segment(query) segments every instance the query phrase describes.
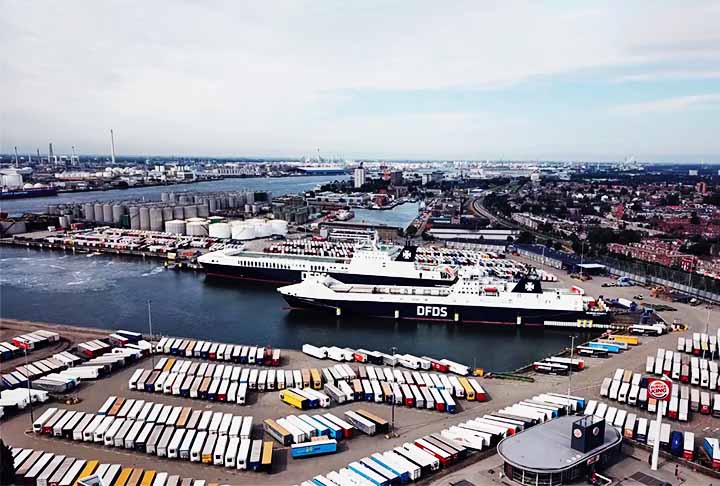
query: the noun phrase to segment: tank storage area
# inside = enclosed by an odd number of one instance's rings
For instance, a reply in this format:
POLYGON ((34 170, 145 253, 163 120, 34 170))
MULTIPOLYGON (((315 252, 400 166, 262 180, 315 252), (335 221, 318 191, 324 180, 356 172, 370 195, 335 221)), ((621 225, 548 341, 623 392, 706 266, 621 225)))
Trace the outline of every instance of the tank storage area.
MULTIPOLYGON (((160 201, 128 201, 90 202, 70 204, 48 205, 47 215, 58 217, 60 228, 71 228, 73 223, 82 222, 111 225, 134 230, 154 231, 193 236, 214 236, 221 238, 231 238, 235 230, 221 218, 213 218, 214 215, 246 217, 255 216, 265 211, 271 200, 271 193, 260 191, 196 193, 192 192, 162 192, 160 201), (210 225, 220 224, 211 235, 210 225)), ((238 229, 238 234, 248 235, 253 234, 262 235, 283 234, 278 225, 265 228, 257 219, 252 223, 246 221, 242 231, 238 229)))

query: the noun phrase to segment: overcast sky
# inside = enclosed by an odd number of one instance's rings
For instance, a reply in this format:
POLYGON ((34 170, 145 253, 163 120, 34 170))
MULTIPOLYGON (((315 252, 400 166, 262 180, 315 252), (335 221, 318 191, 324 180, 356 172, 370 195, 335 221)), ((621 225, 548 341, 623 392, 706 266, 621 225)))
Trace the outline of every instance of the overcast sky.
POLYGON ((251 156, 299 156, 320 153, 350 158, 589 159, 621 160, 632 155, 641 160, 720 161, 720 2, 715 0, 586 2, 486 1, 256 1, 84 1, 0 0, 0 152, 46 150, 50 140, 59 152, 69 152, 72 144, 82 153, 108 153, 110 127, 114 128, 119 154, 189 154, 251 156))

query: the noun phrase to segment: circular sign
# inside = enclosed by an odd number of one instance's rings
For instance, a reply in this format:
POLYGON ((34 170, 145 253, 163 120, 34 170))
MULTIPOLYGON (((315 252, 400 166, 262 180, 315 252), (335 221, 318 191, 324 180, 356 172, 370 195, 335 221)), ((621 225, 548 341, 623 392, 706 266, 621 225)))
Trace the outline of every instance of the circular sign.
POLYGON ((668 382, 661 380, 657 379, 649 382, 648 385, 648 397, 653 398, 657 400, 666 400, 670 395, 670 385, 668 382))
POLYGON ((574 436, 577 438, 581 438, 582 436, 582 430, 580 429, 575 429, 573 432, 574 436))

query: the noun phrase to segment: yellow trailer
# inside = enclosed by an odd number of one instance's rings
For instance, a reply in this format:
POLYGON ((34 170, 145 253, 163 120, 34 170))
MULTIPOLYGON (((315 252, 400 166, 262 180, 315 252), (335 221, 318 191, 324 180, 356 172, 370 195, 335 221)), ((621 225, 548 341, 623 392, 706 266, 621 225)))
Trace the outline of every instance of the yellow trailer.
POLYGON ((315 390, 322 390, 323 385, 322 382, 322 378, 320 373, 318 369, 314 368, 313 367, 310 371, 311 376, 312 388, 315 390))
POLYGON ((475 393, 475 389, 473 388, 465 377, 458 377, 458 380, 463 388, 465 392, 465 396, 466 400, 471 401, 475 401, 476 399, 475 393))
POLYGON ((92 460, 88 461, 85 467, 79 475, 77 479, 74 484, 74 486, 78 486, 80 478, 81 480, 93 474, 97 468, 99 464, 99 460, 92 460))
POLYGON ((167 371, 169 372, 173 367, 175 363, 175 358, 168 358, 163 369, 163 371, 167 371))
POLYGON ((279 392, 279 396, 282 401, 298 409, 302 410, 306 410, 308 407, 308 400, 295 393, 288 389, 286 389, 279 392))
POLYGON ((142 477, 144 470, 140 468, 134 468, 126 484, 126 486, 139 486, 139 482, 141 477, 142 477))
POLYGON ((140 485, 141 486, 152 486, 153 482, 154 479, 156 475, 156 471, 154 470, 146 470, 141 480, 140 485))
POLYGON ((607 338, 611 341, 622 342, 634 346, 639 344, 639 340, 638 336, 624 335, 612 335, 607 338))
POLYGON ((310 371, 307 369, 301 369, 302 383, 303 381, 303 388, 306 388, 310 386, 310 371))
POLYGON ((132 468, 127 467, 122 469, 120 474, 116 480, 113 486, 126 486, 128 480, 132 472, 132 468))

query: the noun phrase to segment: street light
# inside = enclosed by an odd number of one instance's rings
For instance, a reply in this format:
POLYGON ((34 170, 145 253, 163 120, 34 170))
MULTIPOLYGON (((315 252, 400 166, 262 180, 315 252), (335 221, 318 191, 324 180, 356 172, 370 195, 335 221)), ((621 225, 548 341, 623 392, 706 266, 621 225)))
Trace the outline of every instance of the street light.
POLYGON ((567 394, 568 402, 569 402, 571 394, 571 383, 573 367, 572 365, 572 361, 574 354, 574 347, 575 335, 574 335, 572 336, 571 337, 571 344, 570 357, 569 370, 568 389, 567 394))
POLYGON ((150 349, 151 361, 154 370, 155 363, 154 360, 155 349, 154 346, 152 323, 151 308, 151 300, 147 300, 148 314, 148 321, 150 337, 151 351, 150 349))
MULTIPOLYGON (((391 428, 390 437, 395 437, 395 421, 394 423, 395 415, 395 407, 396 397, 393 397, 391 408, 391 428)), ((397 347, 393 346, 391 349, 391 355, 393 358, 392 362, 393 374, 395 370, 396 359, 395 356, 397 351, 397 347)))

